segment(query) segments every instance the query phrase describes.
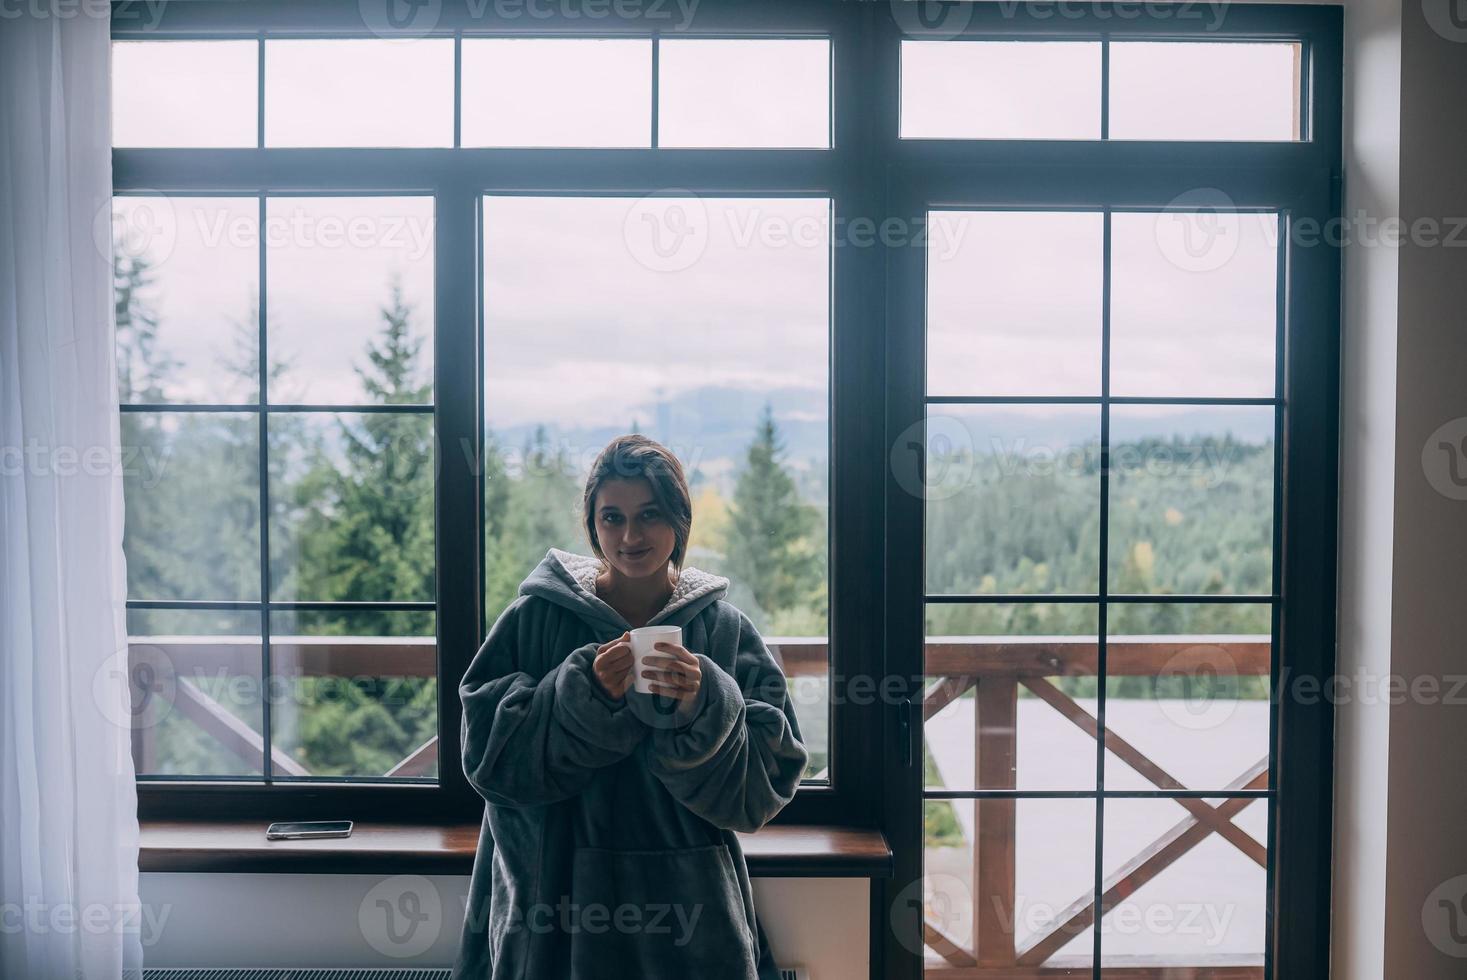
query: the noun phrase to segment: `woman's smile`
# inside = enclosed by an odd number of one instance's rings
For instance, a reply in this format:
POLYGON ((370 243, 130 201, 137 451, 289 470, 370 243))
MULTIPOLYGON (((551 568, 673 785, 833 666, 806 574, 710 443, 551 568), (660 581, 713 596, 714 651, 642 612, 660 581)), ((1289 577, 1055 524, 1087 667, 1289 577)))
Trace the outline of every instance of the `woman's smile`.
POLYGON ((650 553, 651 547, 645 547, 637 550, 622 550, 623 557, 633 560, 638 560, 650 553))

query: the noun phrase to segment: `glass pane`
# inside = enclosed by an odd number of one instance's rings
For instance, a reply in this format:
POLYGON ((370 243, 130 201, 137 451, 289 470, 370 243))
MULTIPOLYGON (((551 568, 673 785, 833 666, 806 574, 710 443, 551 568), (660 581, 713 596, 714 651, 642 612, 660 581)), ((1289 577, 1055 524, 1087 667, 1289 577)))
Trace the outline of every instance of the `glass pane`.
POLYGON ((125 517, 124 547, 127 565, 129 599, 167 599, 258 600, 260 596, 258 418, 251 414, 210 412, 126 412, 121 414, 121 430, 125 517))
POLYGON ((1274 409, 1270 407, 1113 406, 1111 413, 1109 574, 1112 593, 1269 594, 1272 589, 1274 442, 1274 409))
POLYGON ((276 758, 276 777, 344 776, 406 778, 432 778, 438 775, 437 654, 433 613, 376 610, 347 612, 299 611, 271 613, 272 738, 285 759, 276 758))
POLYGON ((1109 134, 1112 139, 1286 141, 1299 139, 1301 46, 1294 42, 1165 42, 1112 42, 1110 49, 1110 95, 1109 134))
POLYGON ((1270 397, 1276 392, 1275 361, 1277 328, 1279 215, 1207 209, 1113 214, 1112 224, 1111 386, 1115 396, 1270 397))
POLYGON ((1097 742, 1077 722, 1093 723, 1096 712, 1096 682, 1098 606, 1090 604, 933 604, 928 604, 925 661, 928 705, 924 725, 926 752, 925 786, 941 789, 1094 790, 1096 783, 1097 742))
POLYGON ((335 601, 434 600, 434 472, 433 420, 430 414, 364 413, 273 413, 270 418, 271 587, 274 598, 335 601))
POLYGON ((830 42, 826 39, 663 39, 659 49, 659 145, 665 147, 729 147, 826 148, 830 146, 830 42))
POLYGON ((265 145, 272 147, 448 147, 453 145, 454 84, 454 41, 448 38, 400 40, 376 39, 273 39, 265 41, 265 145))
POLYGON ((636 430, 658 441, 680 457, 692 489, 694 519, 687 564, 731 578, 730 598, 785 655, 814 777, 829 763, 819 745, 828 722, 828 628, 830 200, 826 199, 490 197, 484 199, 484 298, 486 610, 492 622, 514 597, 519 584, 551 546, 591 553, 578 512, 588 467, 612 437, 636 430))
MULTIPOLYGON (((1044 976, 1089 977, 1093 961, 1093 930, 1079 925, 1074 913, 1090 905, 1094 887, 1095 837, 1095 801, 1084 799, 1040 799, 930 800, 925 801, 923 912, 925 923, 960 948, 993 964, 1020 962, 1044 969, 1044 976)), ((924 958, 924 972, 941 977, 952 965, 930 947, 924 958)))
POLYGON ((901 74, 900 137, 905 138, 1009 139, 1099 139, 1101 135, 1101 45, 1097 42, 972 41, 960 40, 923 41, 905 40, 901 43, 901 74))
POLYGON ((1099 395, 1100 379, 1103 289, 1103 216, 1097 212, 946 211, 929 213, 929 229, 946 229, 941 236, 930 236, 927 251, 928 394, 936 395, 1099 395))
POLYGON ((788 681, 789 695, 793 702, 802 742, 808 750, 809 757, 803 779, 820 782, 829 780, 830 745, 829 741, 830 695, 829 648, 826 639, 822 637, 765 637, 767 645, 779 660, 788 681))
POLYGON ((260 613, 249 609, 152 609, 130 608, 126 610, 127 631, 130 637, 154 640, 176 636, 259 635, 260 613))
MULTIPOLYGON (((1113 970, 1116 976, 1134 976, 1134 965, 1140 960, 1155 968, 1176 968, 1179 972, 1223 963, 1236 968, 1262 968, 1265 944, 1267 899, 1263 849, 1254 842, 1251 856, 1228 840, 1199 828, 1198 818, 1171 799, 1107 799, 1105 803, 1103 868, 1116 902, 1102 921, 1102 973, 1113 970), (1149 853, 1162 838, 1176 838, 1174 849, 1137 867, 1137 856, 1149 853)), ((1245 808, 1267 810, 1265 801, 1244 799, 1204 801, 1230 818, 1245 808)))
POLYGON ((118 147, 256 147, 258 134, 258 49, 256 40, 231 41, 115 41, 112 45, 112 144, 118 147))
POLYGON ((129 643, 128 673, 132 695, 130 704, 133 758, 138 775, 199 776, 259 776, 263 757, 263 715, 260 678, 261 662, 260 613, 241 611, 128 610, 129 643))
POLYGON ((1106 789, 1131 790, 1178 789, 1225 789, 1268 762, 1271 648, 1271 607, 1263 604, 1118 604, 1111 604, 1107 667, 1107 728, 1127 744, 1106 754, 1106 789))
POLYGON ((272 368, 270 394, 273 403, 358 404, 432 403, 434 296, 434 200, 421 197, 278 197, 267 200, 268 326, 272 368))
POLYGON ((512 147, 647 147, 651 145, 651 40, 640 39, 465 38, 462 45, 463 76, 462 145, 467 146, 512 147))
POLYGON ((208 402, 241 403, 258 401, 258 201, 254 198, 214 198, 117 195, 113 200, 113 267, 119 394, 122 403, 208 402))
POLYGON ((1099 491, 1099 409, 1093 406, 1017 406, 1007 407, 932 405, 927 418, 925 485, 916 489, 926 498, 926 587, 929 594, 1017 594, 1092 593, 1098 591, 1099 491))
MULTIPOLYGON (((1251 837, 1261 844, 1266 844, 1268 837, 1268 807, 1266 799, 1252 799, 1238 814, 1233 821, 1251 837)), ((1223 803, 1224 799, 1208 799, 1208 803, 1215 807, 1223 803)))

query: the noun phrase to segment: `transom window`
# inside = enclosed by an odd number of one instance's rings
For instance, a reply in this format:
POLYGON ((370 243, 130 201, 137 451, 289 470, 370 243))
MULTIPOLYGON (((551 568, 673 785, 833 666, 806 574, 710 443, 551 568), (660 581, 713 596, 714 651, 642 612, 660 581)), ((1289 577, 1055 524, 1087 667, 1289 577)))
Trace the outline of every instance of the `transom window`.
POLYGON ((828 37, 558 37, 464 35, 411 39, 349 37, 118 41, 114 43, 114 145, 121 147, 291 147, 828 148, 831 144, 831 44, 828 37))

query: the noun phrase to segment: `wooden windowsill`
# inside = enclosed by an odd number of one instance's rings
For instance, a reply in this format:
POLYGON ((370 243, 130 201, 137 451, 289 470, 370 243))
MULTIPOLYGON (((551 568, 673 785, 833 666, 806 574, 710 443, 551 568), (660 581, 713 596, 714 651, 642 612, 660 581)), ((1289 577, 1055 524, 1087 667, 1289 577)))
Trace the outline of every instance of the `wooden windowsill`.
MULTIPOLYGON (((149 820, 141 822, 140 870, 146 872, 383 873, 470 874, 481 829, 477 823, 445 826, 357 822, 350 838, 291 841, 265 840, 266 821, 203 821, 149 820)), ((890 877, 893 857, 880 831, 827 826, 771 825, 754 834, 738 834, 751 877, 890 877)))

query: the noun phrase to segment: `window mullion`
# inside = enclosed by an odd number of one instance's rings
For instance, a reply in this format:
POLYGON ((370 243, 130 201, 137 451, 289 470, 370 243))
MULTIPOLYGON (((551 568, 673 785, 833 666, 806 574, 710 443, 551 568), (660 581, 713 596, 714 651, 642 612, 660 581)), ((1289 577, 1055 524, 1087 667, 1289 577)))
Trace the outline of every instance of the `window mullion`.
MULTIPOLYGON (((259 509, 261 627, 261 676, 262 746, 261 769, 262 777, 267 786, 272 780, 272 736, 273 732, 271 688, 271 589, 269 523, 270 507, 268 438, 269 434, 268 389, 269 371, 267 305, 267 235, 258 235, 258 287, 257 310, 258 390, 257 394, 259 509)), ((258 197, 257 227, 262 230, 266 227, 266 197, 261 193, 258 197)))
POLYGON ((439 782, 450 794, 451 805, 471 814, 475 798, 458 763, 461 711, 457 685, 482 637, 482 431, 480 406, 479 241, 479 200, 475 186, 462 180, 440 183, 435 194, 435 353, 434 364, 435 420, 435 528, 438 652, 439 782))

